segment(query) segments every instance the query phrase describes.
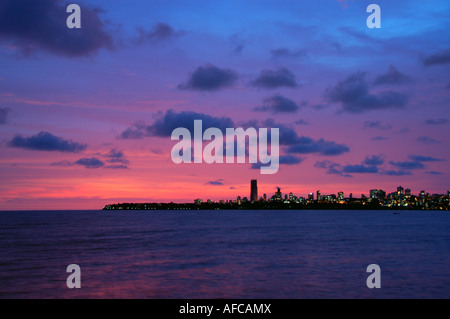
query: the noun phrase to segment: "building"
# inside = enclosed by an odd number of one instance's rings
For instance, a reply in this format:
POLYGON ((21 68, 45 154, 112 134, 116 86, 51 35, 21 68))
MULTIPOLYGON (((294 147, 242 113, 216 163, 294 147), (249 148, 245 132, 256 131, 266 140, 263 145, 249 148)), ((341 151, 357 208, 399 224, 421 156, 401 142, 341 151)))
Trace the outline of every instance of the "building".
POLYGON ((321 194, 320 190, 317 190, 316 195, 316 199, 317 201, 321 200, 321 194))
POLYGON ((370 190, 370 198, 373 199, 384 200, 386 197, 386 192, 380 189, 374 189, 370 190))
POLYGON ((411 197, 411 189, 410 188, 406 188, 405 191, 405 196, 407 197, 411 197))
POLYGON ((258 180, 251 180, 251 191, 250 198, 251 202, 255 202, 258 201, 257 181, 258 180))

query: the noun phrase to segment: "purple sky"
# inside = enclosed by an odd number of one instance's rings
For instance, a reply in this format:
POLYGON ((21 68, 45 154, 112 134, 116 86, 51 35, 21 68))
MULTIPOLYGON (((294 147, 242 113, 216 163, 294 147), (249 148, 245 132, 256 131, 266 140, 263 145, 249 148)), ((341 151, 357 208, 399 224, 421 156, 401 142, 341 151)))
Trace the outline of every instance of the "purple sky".
POLYGON ((76 1, 82 9, 82 29, 67 29, 66 2, 54 0, 31 1, 3 0, 0 4, 0 177, 0 209, 97 209, 108 203, 134 201, 191 201, 196 198, 219 200, 249 195, 250 179, 258 179, 259 193, 272 194, 277 186, 300 197, 320 189, 322 194, 342 192, 359 196, 379 187, 389 192, 401 185, 416 194, 423 189, 431 193, 445 193, 449 188, 449 148, 450 118, 448 114, 450 99, 450 3, 446 1, 377 1, 381 8, 381 29, 368 29, 366 7, 374 1, 144 1, 76 1), (263 175, 250 164, 173 164, 169 154, 175 142, 170 140, 170 131, 200 118, 213 126, 280 127, 280 169, 276 175, 263 175))

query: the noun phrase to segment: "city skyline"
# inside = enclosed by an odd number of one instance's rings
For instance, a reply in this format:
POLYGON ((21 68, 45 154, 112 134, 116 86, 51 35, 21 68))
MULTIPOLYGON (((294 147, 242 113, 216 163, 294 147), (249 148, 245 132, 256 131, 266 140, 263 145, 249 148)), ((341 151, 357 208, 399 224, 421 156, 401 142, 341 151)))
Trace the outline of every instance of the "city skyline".
POLYGON ((201 0, 160 2, 85 1, 77 1, 81 9, 81 29, 68 29, 66 25, 67 11, 62 1, 52 0, 29 2, 5 0, 0 3, 0 171, 0 210, 59 209, 97 209, 109 202, 188 202, 201 195, 214 201, 248 194, 248 180, 258 180, 258 195, 273 193, 277 187, 298 194, 342 192, 370 196, 370 189, 388 189, 406 184, 415 194, 424 189, 433 194, 449 190, 450 124, 448 109, 450 101, 450 43, 447 37, 449 2, 434 0, 432 5, 419 1, 377 1, 381 9, 381 28, 369 29, 366 24, 368 2, 347 0, 303 1, 227 1, 220 4, 201 0), (171 159, 171 150, 175 143, 170 135, 175 128, 184 127, 192 132, 195 120, 201 120, 204 128, 279 128, 279 170, 272 176, 261 176, 261 163, 205 164, 175 164, 171 159))
POLYGON ((280 187, 276 187, 276 192, 271 196, 265 193, 258 198, 258 191, 257 180, 250 180, 250 196, 238 196, 234 199, 223 199, 216 201, 209 199, 205 200, 201 198, 197 198, 190 202, 186 202, 178 203, 173 201, 167 202, 147 202, 135 203, 125 202, 105 205, 102 210, 192 210, 201 209, 205 210, 228 209, 256 209, 256 210, 267 209, 343 209, 344 206, 347 209, 405 209, 428 210, 450 210, 450 190, 445 194, 431 194, 422 189, 418 195, 413 194, 410 188, 405 188, 399 185, 396 190, 389 193, 381 189, 371 189, 368 196, 362 195, 358 197, 350 193, 348 197, 341 190, 337 193, 327 194, 322 194, 320 190, 316 190, 316 198, 313 191, 304 196, 296 196, 293 192, 283 193, 280 187))

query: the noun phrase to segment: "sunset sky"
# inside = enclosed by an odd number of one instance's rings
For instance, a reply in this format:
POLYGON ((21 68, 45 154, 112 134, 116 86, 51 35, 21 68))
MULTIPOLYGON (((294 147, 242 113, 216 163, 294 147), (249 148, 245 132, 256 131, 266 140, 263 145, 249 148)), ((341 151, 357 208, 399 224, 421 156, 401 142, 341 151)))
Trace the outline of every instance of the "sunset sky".
POLYGON ((400 185, 418 194, 421 189, 431 193, 446 193, 450 186, 450 145, 448 137, 450 132, 450 4, 449 0, 360 1, 345 0, 302 1, 298 0, 264 1, 227 0, 109 1, 1 0, 0 8, 0 210, 57 209, 99 209, 107 204, 123 202, 191 202, 196 198, 218 200, 250 195, 250 179, 258 179, 259 194, 272 195, 278 187, 297 196, 320 190, 322 194, 342 192, 359 197, 377 187, 391 193, 400 185), (174 164, 169 155, 174 144, 169 135, 176 127, 192 125, 195 119, 203 119, 203 127, 263 127, 280 129, 280 170, 274 175, 261 175, 259 168, 250 164, 174 164), (68 29, 66 7, 71 2, 81 6, 81 29, 68 29), (381 29, 368 29, 366 7, 373 2, 381 6, 381 29))

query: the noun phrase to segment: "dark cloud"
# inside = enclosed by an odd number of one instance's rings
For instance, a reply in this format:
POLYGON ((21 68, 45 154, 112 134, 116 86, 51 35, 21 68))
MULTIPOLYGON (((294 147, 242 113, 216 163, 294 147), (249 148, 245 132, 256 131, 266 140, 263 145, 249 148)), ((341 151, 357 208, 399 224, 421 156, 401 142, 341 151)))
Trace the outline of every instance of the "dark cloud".
POLYGON ((17 135, 7 144, 11 147, 21 148, 30 150, 47 151, 74 152, 79 152, 85 150, 87 146, 85 145, 61 138, 47 132, 41 132, 36 135, 28 137, 25 137, 21 135, 17 135))
POLYGON ((346 145, 342 144, 338 144, 332 141, 327 141, 322 138, 318 140, 313 140, 312 138, 303 136, 299 138, 299 139, 296 145, 290 146, 287 150, 288 153, 307 154, 316 154, 330 156, 340 155, 344 153, 351 151, 346 145))
POLYGON ((374 173, 378 173, 378 169, 377 166, 371 165, 369 166, 361 164, 358 164, 354 165, 347 165, 343 167, 342 172, 345 173, 369 173, 373 174, 374 173))
POLYGON ((308 53, 306 49, 303 49, 292 51, 290 49, 284 48, 279 48, 277 49, 271 50, 271 54, 273 58, 294 58, 305 57, 309 54, 308 53))
POLYGON ((375 166, 382 165, 384 162, 383 156, 381 155, 375 155, 371 156, 366 156, 366 157, 363 163, 370 166, 375 166))
MULTIPOLYGON (((282 165, 293 165, 301 163, 304 159, 296 156, 290 155, 280 155, 279 158, 279 164, 282 165)), ((267 164, 263 164, 258 162, 259 163, 253 163, 251 166, 252 169, 259 169, 262 167, 268 166, 267 164)))
POLYGON ((400 170, 388 170, 383 172, 384 175, 393 176, 403 176, 412 175, 410 171, 400 170))
POLYGON ((381 121, 365 121, 364 124, 364 128, 371 128, 383 130, 388 130, 392 128, 391 125, 387 124, 382 124, 381 121))
POLYGON ((206 183, 204 184, 206 185, 210 185, 219 186, 224 185, 223 180, 224 179, 216 179, 218 180, 209 181, 206 183))
POLYGON ((378 141, 387 140, 388 138, 381 136, 374 136, 376 137, 372 137, 371 140, 376 141, 378 141))
POLYGON ((410 155, 409 158, 414 161, 417 162, 431 162, 444 161, 444 159, 435 158, 428 156, 414 155, 410 155))
POLYGON ((424 144, 434 144, 439 143, 439 141, 430 137, 426 136, 422 136, 418 138, 417 141, 424 144))
POLYGON ((321 169, 325 169, 327 170, 327 174, 334 175, 339 175, 345 177, 352 177, 352 175, 343 172, 343 170, 340 164, 332 162, 328 160, 323 160, 325 161, 319 161, 314 164, 314 167, 321 169))
POLYGON ((440 118, 438 119, 429 119, 425 121, 425 124, 430 125, 444 125, 450 122, 450 120, 444 118, 440 118))
POLYGON ((238 78, 237 73, 232 70, 228 69, 222 69, 215 66, 211 64, 207 64, 202 66, 197 67, 190 75, 187 81, 178 85, 178 88, 184 90, 212 91, 217 91, 217 90, 230 87, 234 85, 238 78))
POLYGON ((118 164, 114 165, 109 165, 104 167, 104 168, 111 169, 128 169, 128 166, 123 164, 118 164))
POLYGON ((128 128, 123 132, 120 134, 120 138, 125 139, 141 139, 145 137, 150 135, 147 129, 149 127, 143 122, 138 122, 133 125, 133 126, 128 128))
POLYGON ((294 145, 302 141, 301 140, 301 139, 293 128, 292 128, 280 123, 276 123, 273 119, 268 119, 264 121, 263 121, 262 125, 261 125, 257 123, 253 123, 254 125, 252 126, 256 127, 279 128, 279 141, 280 145, 294 145))
POLYGON ((30 0, 2 0, 0 3, 0 40, 6 41, 10 41, 25 54, 29 54, 38 49, 41 49, 52 53, 70 57, 75 57, 92 55, 102 48, 113 49, 113 37, 105 30, 105 26, 99 16, 101 9, 93 9, 86 6, 81 7, 81 29, 69 29, 66 24, 66 20, 69 15, 66 11, 66 6, 63 1, 55 0, 42 0, 38 1, 30 0))
POLYGON ((352 75, 345 80, 339 82, 333 87, 327 89, 325 93, 326 98, 331 102, 336 103, 340 103, 342 106, 341 112, 360 113, 373 110, 392 109, 400 109, 406 106, 408 99, 408 95, 393 91, 386 91, 375 94, 371 94, 369 91, 369 86, 365 79, 365 73, 359 72, 352 75))
POLYGON ((402 84, 406 83, 411 82, 411 78, 408 76, 402 73, 396 68, 392 65, 391 65, 386 73, 377 77, 374 82, 375 85, 392 84, 402 84))
POLYGON ((298 86, 295 76, 292 72, 287 69, 283 67, 281 67, 276 70, 263 70, 260 74, 255 80, 251 82, 252 85, 261 88, 268 89, 272 89, 282 87, 294 88, 298 86))
POLYGON ((2 124, 6 124, 7 122, 8 116, 11 111, 11 109, 7 108, 0 108, 0 125, 2 124))
POLYGON ((305 159, 296 156, 290 155, 281 155, 279 158, 279 164, 290 165, 298 164, 302 162, 305 159))
POLYGON ((262 127, 279 128, 279 145, 288 146, 286 151, 290 154, 314 154, 312 153, 323 155, 339 155, 350 150, 346 145, 336 143, 332 141, 327 141, 322 138, 318 140, 314 140, 313 138, 304 136, 298 136, 297 132, 292 128, 283 124, 274 122, 274 119, 266 119, 260 126, 257 122, 251 123, 257 127, 262 127))
POLYGON ((104 166, 105 165, 103 161, 102 161, 97 158, 93 157, 94 158, 82 158, 76 161, 74 164, 83 166, 87 168, 95 169, 96 168, 100 168, 104 166))
POLYGON ((443 174, 442 172, 434 171, 429 171, 425 172, 426 174, 433 175, 443 175, 443 174))
POLYGON ((263 106, 257 107, 253 109, 256 111, 270 111, 274 113, 290 113, 298 111, 300 107, 297 103, 290 99, 284 97, 280 95, 274 95, 274 96, 264 99, 264 103, 263 106))
POLYGON ((425 167, 421 162, 415 161, 401 161, 397 162, 392 161, 388 162, 399 169, 404 170, 409 170, 422 169, 425 167))
POLYGON ((138 45, 144 43, 148 41, 153 42, 153 43, 178 37, 184 35, 184 31, 176 31, 169 25, 165 23, 160 22, 155 24, 152 29, 147 31, 142 27, 138 27, 137 30, 139 34, 137 41, 138 45))
POLYGON ((123 152, 124 151, 119 151, 115 149, 113 149, 108 153, 103 156, 106 157, 108 163, 112 163, 129 164, 129 162, 123 152))
POLYGON ((215 127, 225 132, 226 128, 234 128, 234 123, 230 118, 222 117, 215 117, 205 114, 187 111, 177 113, 172 110, 170 110, 163 114, 151 125, 146 125, 142 123, 138 123, 121 133, 120 137, 124 139, 139 139, 150 136, 166 137, 170 137, 174 129, 181 127, 187 128, 193 135, 194 120, 202 120, 203 130, 210 127, 215 127))
POLYGON ((450 63, 450 49, 448 49, 427 56, 423 58, 422 63, 423 61, 423 65, 428 66, 435 65, 446 64, 450 63))

